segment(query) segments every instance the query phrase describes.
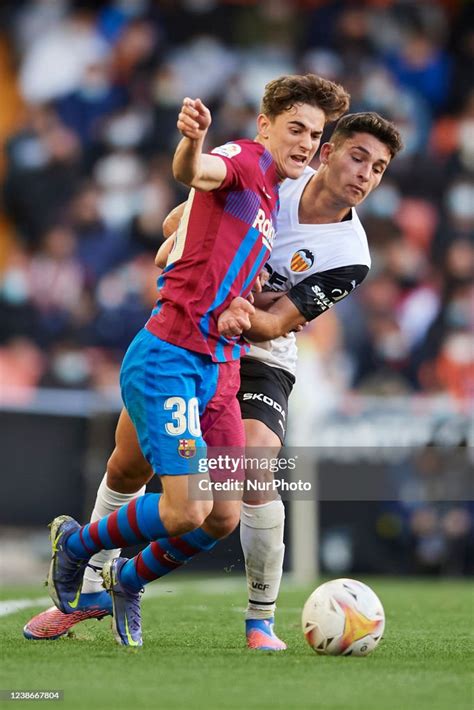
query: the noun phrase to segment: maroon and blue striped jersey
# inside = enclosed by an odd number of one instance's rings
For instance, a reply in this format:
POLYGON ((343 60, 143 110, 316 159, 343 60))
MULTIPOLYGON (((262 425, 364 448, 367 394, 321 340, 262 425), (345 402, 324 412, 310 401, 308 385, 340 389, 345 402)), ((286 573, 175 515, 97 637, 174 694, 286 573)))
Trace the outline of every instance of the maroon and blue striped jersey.
POLYGON ((214 362, 237 360, 248 349, 242 338, 227 339, 218 334, 217 319, 235 297, 248 295, 258 275, 271 253, 278 209, 278 178, 271 154, 260 144, 250 140, 241 140, 216 148, 213 152, 225 160, 227 171, 226 177, 219 189, 207 192, 191 190, 178 228, 175 242, 166 266, 158 280, 159 299, 146 325, 149 331, 169 343, 210 356, 214 362))

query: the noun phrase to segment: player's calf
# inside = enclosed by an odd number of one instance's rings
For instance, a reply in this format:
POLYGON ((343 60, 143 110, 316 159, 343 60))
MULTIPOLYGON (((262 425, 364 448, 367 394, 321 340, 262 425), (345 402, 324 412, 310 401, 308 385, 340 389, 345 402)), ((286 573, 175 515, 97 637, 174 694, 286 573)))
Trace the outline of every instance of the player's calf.
POLYGON ((284 507, 281 499, 261 505, 243 504, 241 514, 241 542, 245 560, 248 590, 248 605, 246 613, 246 628, 247 644, 249 648, 259 648, 263 650, 283 650, 287 646, 274 634, 273 627, 275 610, 282 574, 284 551, 283 537, 284 525, 284 507))

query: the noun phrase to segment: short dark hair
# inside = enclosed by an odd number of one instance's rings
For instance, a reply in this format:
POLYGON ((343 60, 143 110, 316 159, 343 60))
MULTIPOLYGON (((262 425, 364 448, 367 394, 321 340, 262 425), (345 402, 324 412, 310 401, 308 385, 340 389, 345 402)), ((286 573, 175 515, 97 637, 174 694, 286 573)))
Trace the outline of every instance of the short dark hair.
POLYGON ((327 121, 335 121, 346 112, 349 106, 350 96, 342 86, 316 75, 310 73, 303 75, 287 75, 271 81, 266 85, 264 94, 261 104, 261 112, 270 118, 274 118, 284 112, 289 110, 296 104, 308 104, 320 108, 324 113, 327 121))
POLYGON ((374 136, 385 145, 389 149, 392 159, 403 147, 403 142, 399 131, 393 123, 385 119, 375 112, 362 112, 360 113, 348 114, 339 119, 332 134, 330 141, 337 145, 357 133, 367 133, 374 136))

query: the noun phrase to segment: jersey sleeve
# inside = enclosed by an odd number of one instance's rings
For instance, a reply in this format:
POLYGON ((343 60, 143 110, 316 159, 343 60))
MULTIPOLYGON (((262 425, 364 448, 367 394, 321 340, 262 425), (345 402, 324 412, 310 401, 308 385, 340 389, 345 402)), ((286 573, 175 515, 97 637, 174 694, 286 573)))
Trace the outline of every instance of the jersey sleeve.
POLYGON ((250 183, 255 173, 259 157, 258 144, 250 145, 243 144, 235 143, 229 143, 216 147, 211 151, 211 155, 216 155, 222 159, 226 165, 226 176, 219 189, 237 189, 247 187, 250 183))
POLYGON ((367 265, 357 264, 332 269, 313 274, 306 278, 290 289, 287 295, 307 321, 311 321, 329 309, 336 303, 342 300, 358 286, 365 278, 369 270, 367 265))

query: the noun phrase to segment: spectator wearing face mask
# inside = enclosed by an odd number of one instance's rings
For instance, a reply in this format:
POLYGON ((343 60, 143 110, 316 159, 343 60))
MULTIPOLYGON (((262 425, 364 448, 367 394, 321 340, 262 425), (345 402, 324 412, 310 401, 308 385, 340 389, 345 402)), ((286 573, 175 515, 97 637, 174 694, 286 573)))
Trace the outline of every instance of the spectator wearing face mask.
POLYGON ((86 149, 93 141, 98 139, 101 127, 106 117, 123 108, 127 102, 127 93, 124 87, 114 84, 110 72, 110 65, 106 58, 89 63, 84 69, 78 87, 71 92, 57 99, 54 104, 58 114, 63 123, 77 135, 83 148, 86 149))

